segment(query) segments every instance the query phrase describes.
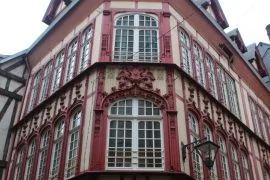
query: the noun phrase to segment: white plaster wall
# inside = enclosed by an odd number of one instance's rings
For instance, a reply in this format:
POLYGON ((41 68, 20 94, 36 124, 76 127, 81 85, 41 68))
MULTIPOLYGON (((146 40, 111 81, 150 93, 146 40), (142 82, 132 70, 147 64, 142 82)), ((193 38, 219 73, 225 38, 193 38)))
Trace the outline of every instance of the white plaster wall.
POLYGON ((0 88, 3 88, 4 90, 7 80, 7 78, 3 76, 0 76, 0 88))
MULTIPOLYGON (((179 47, 180 49, 179 41, 178 28, 175 28, 170 31, 171 35, 172 51, 172 55, 173 63, 178 65, 179 67, 180 65, 180 51, 179 47)), ((175 27, 176 25, 177 27, 177 21, 172 15, 170 18, 170 24, 171 28, 175 27)))
POLYGON ((138 9, 162 9, 162 3, 160 2, 138 2, 138 9))
POLYGON ((99 61, 100 52, 101 40, 102 20, 103 15, 101 14, 97 16, 95 26, 95 30, 93 42, 92 49, 92 55, 91 59, 92 59, 91 63, 94 64, 94 63, 99 61))
POLYGON ((135 2, 121 1, 111 1, 110 6, 111 4, 111 8, 135 8, 135 2))

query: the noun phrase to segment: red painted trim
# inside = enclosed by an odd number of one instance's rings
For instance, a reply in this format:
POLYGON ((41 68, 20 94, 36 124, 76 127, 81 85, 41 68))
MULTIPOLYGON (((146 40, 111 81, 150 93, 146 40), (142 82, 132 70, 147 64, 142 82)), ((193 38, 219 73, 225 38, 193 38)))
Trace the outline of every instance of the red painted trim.
POLYGON ((76 58, 74 68, 73 77, 72 79, 76 77, 77 74, 78 76, 79 70, 80 59, 81 51, 81 46, 82 32, 79 32, 79 35, 77 37, 77 45, 76 58))
POLYGON ((55 70, 56 58, 55 54, 51 61, 52 65, 51 72, 52 75, 50 79, 48 84, 48 88, 46 94, 46 98, 45 99, 51 94, 52 84, 53 86, 54 73, 52 73, 56 71, 55 70))
POLYGON ((256 178, 257 180, 260 179, 259 176, 258 170, 258 166, 256 165, 257 163, 257 159, 255 153, 253 142, 253 139, 250 138, 250 145, 253 158, 254 165, 255 169, 256 178))
MULTIPOLYGON (((60 80, 59 84, 56 90, 55 91, 58 89, 60 89, 65 82, 64 83, 66 74, 67 63, 67 59, 68 55, 69 44, 64 46, 66 47, 62 50, 64 50, 64 59, 62 65, 62 69, 61 73, 60 80)), ((62 52, 61 50, 60 53, 62 52)))
MULTIPOLYGON (((238 82, 240 87, 240 91, 242 102, 242 103, 244 111, 244 117, 246 120, 246 124, 249 129, 250 127, 249 119, 247 113, 248 109, 247 111, 247 106, 245 102, 244 91, 243 90, 244 88, 242 84, 242 80, 240 78, 238 82)), ((239 112, 240 113, 240 117, 241 117, 241 113, 239 112)))
MULTIPOLYGON (((55 130, 55 125, 51 126, 53 125, 51 124, 48 129, 49 131, 49 137, 48 142, 49 140, 48 146, 46 160, 45 165, 44 178, 42 179, 49 179, 50 168, 51 162, 52 153, 53 147, 54 136, 55 130)), ((45 127, 42 131, 41 136, 42 134, 46 129, 45 130, 45 127)))

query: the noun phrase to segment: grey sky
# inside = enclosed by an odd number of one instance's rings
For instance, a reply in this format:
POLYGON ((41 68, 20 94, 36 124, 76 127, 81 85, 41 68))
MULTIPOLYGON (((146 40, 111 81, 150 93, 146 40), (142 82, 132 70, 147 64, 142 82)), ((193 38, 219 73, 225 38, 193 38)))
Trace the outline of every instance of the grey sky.
MULTIPOLYGON (((41 21, 43 16, 50 1, 51 0, 7 0, 9 1, 0 0, 0 21, 1 25, 0 32, 0 54, 13 54, 29 47, 41 33, 48 27, 41 21)), ((270 15, 269 10, 270 4, 270 0, 219 0, 229 23, 230 27, 226 29, 226 32, 235 28, 238 27, 246 45, 256 42, 263 42, 270 43, 266 34, 265 28, 267 24, 270 24, 270 15)))

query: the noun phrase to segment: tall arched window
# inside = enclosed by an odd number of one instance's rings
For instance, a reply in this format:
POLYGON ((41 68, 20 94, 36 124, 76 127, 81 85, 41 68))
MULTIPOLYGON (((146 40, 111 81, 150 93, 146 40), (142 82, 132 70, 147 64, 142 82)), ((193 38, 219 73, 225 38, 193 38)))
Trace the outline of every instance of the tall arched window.
MULTIPOLYGON (((196 180, 202 180, 203 178, 203 170, 202 161, 200 156, 198 152, 196 151, 192 151, 192 159, 193 171, 193 175, 196 180)), ((188 114, 189 125, 190 133, 190 141, 192 142, 196 141, 200 139, 199 136, 199 128, 198 121, 194 114, 193 115, 190 111, 188 114)))
POLYGON ((135 99, 126 99, 115 102, 109 109, 107 148, 106 159, 107 169, 117 169, 121 168, 138 169, 151 169, 160 170, 164 169, 164 155, 163 140, 162 127, 161 114, 159 108, 151 102, 146 100, 133 98, 135 99))
MULTIPOLYGON (((242 157, 243 169, 244 174, 245 178, 245 180, 250 180, 250 172, 249 174, 250 169, 249 171, 248 159, 245 153, 242 152, 241 157, 242 157)), ((266 177, 266 180, 270 180, 270 178, 267 179, 266 177)))
POLYGON ((232 143, 231 146, 231 155, 232 159, 233 167, 234 176, 235 180, 239 180, 241 179, 240 174, 239 166, 238 155, 236 148, 232 143))
POLYGON ((77 160, 78 151, 79 135, 80 126, 81 120, 81 112, 79 109, 72 114, 70 121, 69 135, 68 146, 68 150, 66 168, 66 177, 69 178, 75 175, 76 164, 77 160))
POLYGON ((90 53, 91 46, 93 33, 93 30, 92 26, 88 26, 83 32, 81 39, 80 57, 79 72, 80 72, 85 69, 88 65, 89 63, 89 59, 91 54, 90 53))
POLYGON ((52 63, 51 62, 46 65, 44 70, 42 79, 41 92, 40 96, 39 101, 40 102, 44 100, 46 98, 49 85, 49 83, 51 76, 52 67, 52 63))
MULTIPOLYGON (((213 141, 213 137, 211 129, 207 124, 204 124, 204 137, 205 137, 208 139, 206 140, 213 141)), ((210 178, 211 180, 215 180, 218 179, 217 172, 216 162, 215 162, 211 170, 210 171, 210 178)))
POLYGON ((39 158, 37 172, 37 179, 43 179, 45 171, 46 160, 48 148, 49 138, 49 130, 45 130, 42 134, 41 137, 41 141, 39 153, 39 158))
POLYGON ((58 90, 58 88, 60 84, 61 75, 63 66, 64 56, 64 50, 62 50, 56 57, 56 59, 54 71, 55 74, 54 75, 52 88, 52 92, 54 92, 57 88, 58 90))
POLYGON ((24 178, 25 180, 29 180, 31 177, 34 158, 36 147, 36 141, 34 138, 30 143, 28 150, 28 152, 26 162, 25 173, 24 178))
POLYGON ((182 30, 180 30, 180 38, 181 48, 182 60, 184 71, 186 71, 191 77, 192 75, 192 65, 190 49, 190 40, 188 35, 182 30))
POLYGON ((146 14, 128 14, 122 15, 117 17, 115 21, 115 25, 114 48, 114 61, 129 61, 152 62, 158 62, 158 23, 157 18, 152 15, 146 14))
POLYGON ((228 165, 227 150, 224 138, 223 137, 219 135, 218 138, 218 143, 220 147, 220 150, 219 151, 222 171, 222 179, 225 180, 230 180, 229 169, 228 165))
POLYGON ((57 179, 58 177, 60 161, 62 149, 63 140, 64 128, 64 121, 63 119, 58 121, 55 127, 54 138, 53 148, 52 157, 51 166, 50 175, 50 179, 57 179))
POLYGON ((198 44, 196 43, 194 43, 193 46, 193 51, 195 63, 196 77, 198 82, 203 86, 205 86, 205 81, 204 68, 204 64, 202 50, 198 44))
POLYGON ((30 100, 29 104, 28 111, 32 110, 35 105, 35 104, 37 97, 38 93, 38 89, 40 81, 40 74, 39 72, 37 73, 36 74, 33 79, 33 84, 31 88, 30 100))
POLYGON ((215 96, 216 98, 217 96, 216 82, 215 78, 217 77, 215 77, 214 66, 214 62, 212 58, 212 57, 207 54, 206 57, 207 74, 207 76, 209 83, 209 88, 211 92, 211 94, 215 96))
POLYGON ((25 147, 21 147, 18 152, 17 155, 17 157, 15 165, 15 169, 14 180, 18 180, 20 176, 22 168, 23 168, 22 166, 23 158, 24 160, 25 151, 25 147))
POLYGON ((66 71, 65 82, 66 82, 72 79, 74 74, 76 58, 77 56, 77 51, 78 43, 77 43, 78 41, 76 37, 70 44, 68 48, 67 63, 66 71))

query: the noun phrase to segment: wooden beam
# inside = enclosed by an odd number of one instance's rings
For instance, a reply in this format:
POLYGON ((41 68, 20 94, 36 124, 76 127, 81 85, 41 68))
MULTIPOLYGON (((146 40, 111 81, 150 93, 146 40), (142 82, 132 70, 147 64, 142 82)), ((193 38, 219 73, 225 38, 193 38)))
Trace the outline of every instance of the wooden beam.
POLYGON ((18 93, 12 92, 11 92, 2 88, 0 88, 0 95, 6 96, 13 99, 20 101, 22 100, 22 96, 17 94, 18 93))
POLYGON ((19 82, 23 84, 25 84, 26 80, 16 75, 10 73, 4 70, 0 69, 0 75, 13 80, 19 82))

